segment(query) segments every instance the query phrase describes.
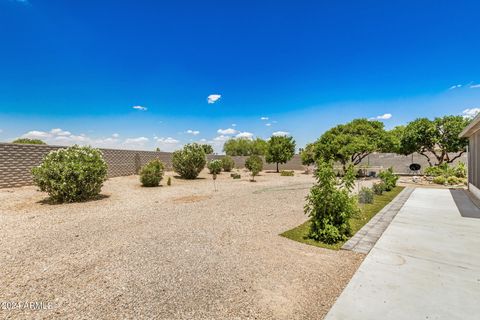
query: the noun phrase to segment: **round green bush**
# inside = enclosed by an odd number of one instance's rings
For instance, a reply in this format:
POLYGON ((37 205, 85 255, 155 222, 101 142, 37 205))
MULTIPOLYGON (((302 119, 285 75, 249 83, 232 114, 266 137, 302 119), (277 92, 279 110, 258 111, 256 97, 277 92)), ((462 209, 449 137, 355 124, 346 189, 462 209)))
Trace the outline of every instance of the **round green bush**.
POLYGON ((377 195, 382 195, 383 193, 386 189, 385 183, 381 182, 377 183, 374 183, 372 186, 372 191, 377 195))
POLYGON ((154 159, 142 167, 140 171, 140 181, 144 187, 154 187, 158 186, 160 182, 163 178, 164 170, 164 165, 159 159, 154 159))
POLYGON ((220 174, 222 170, 222 161, 217 159, 218 160, 213 160, 209 162, 207 166, 209 170, 210 174, 220 174))
POLYGON ((374 199, 374 194, 373 190, 367 187, 362 187, 359 192, 358 195, 358 199, 359 203, 365 204, 369 204, 373 203, 374 199))
POLYGON ((434 176, 433 183, 443 185, 446 183, 447 179, 443 176, 436 176, 435 178, 434 176))
POLYGON ((221 159, 222 163, 223 170, 226 172, 230 172, 235 166, 235 162, 232 157, 228 156, 226 156, 221 159))
POLYGON ((69 202, 84 201, 93 198, 99 194, 102 186, 107 177, 107 165, 102 156, 101 152, 97 149, 89 147, 81 147, 76 145, 68 148, 52 151, 45 157, 41 165, 32 169, 34 183, 43 191, 48 193, 51 199, 55 202, 69 202))
POLYGON ((195 179, 204 168, 206 164, 206 155, 202 146, 196 143, 195 143, 185 145, 183 149, 174 152, 172 156, 172 165, 175 172, 179 174, 182 178, 187 179, 195 179))
POLYGON ((245 166, 251 173, 253 178, 252 181, 254 181, 254 177, 261 171, 263 170, 263 162, 262 158, 257 155, 253 155, 249 157, 248 157, 246 161, 245 162, 245 166))

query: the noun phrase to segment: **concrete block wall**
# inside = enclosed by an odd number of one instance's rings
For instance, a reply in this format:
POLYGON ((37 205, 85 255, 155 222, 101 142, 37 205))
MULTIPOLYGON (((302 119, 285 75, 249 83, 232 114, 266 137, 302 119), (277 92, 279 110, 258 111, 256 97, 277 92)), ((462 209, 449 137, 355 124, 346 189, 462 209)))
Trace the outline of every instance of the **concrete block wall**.
MULTIPOLYGON (((59 146, 39 145, 28 145, 4 143, 0 143, 0 188, 15 187, 28 185, 32 184, 31 168, 40 164, 45 156, 49 152, 63 147, 59 146)), ((108 177, 115 177, 136 174, 141 166, 153 159, 159 159, 165 163, 167 170, 172 170, 172 164, 171 159, 172 153, 164 152, 111 149, 99 149, 101 150, 108 165, 108 177)), ((376 170, 384 169, 393 166, 395 173, 406 174, 412 174, 408 168, 412 161, 412 155, 406 156, 389 153, 375 153, 362 160, 362 164, 376 168, 376 170)), ((280 170, 303 170, 304 167, 301 163, 301 159, 299 155, 295 155, 292 160, 279 166, 280 170)), ((422 172, 428 165, 426 159, 422 155, 414 154, 412 162, 422 164, 422 172)), ((244 168, 245 161, 247 157, 239 156, 233 157, 237 168, 244 168)), ((277 165, 264 163, 264 170, 275 170, 277 165)), ((455 162, 467 162, 467 157, 465 154, 455 162)), ((218 155, 209 155, 207 160, 218 159, 222 157, 218 155)))

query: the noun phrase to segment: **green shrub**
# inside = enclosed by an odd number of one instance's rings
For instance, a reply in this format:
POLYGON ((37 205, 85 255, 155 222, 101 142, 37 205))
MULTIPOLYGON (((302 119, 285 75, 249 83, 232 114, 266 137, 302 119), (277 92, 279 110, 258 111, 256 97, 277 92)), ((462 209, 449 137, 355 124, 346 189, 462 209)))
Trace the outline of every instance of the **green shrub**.
POLYGON ((171 177, 168 177, 167 184, 169 186, 171 186, 171 177))
POLYGON ((292 170, 288 171, 290 170, 282 170, 280 173, 281 176, 294 176, 294 171, 292 170))
POLYGON ((213 160, 209 162, 207 166, 209 170, 210 174, 220 174, 222 170, 222 161, 220 160, 213 160))
POLYGON ((358 197, 359 203, 366 204, 368 204, 373 203, 374 199, 374 194, 373 190, 367 187, 362 187, 359 192, 358 195, 358 197))
POLYGON ((384 171, 380 172, 379 176, 382 181, 385 185, 385 191, 391 191, 396 185, 398 178, 393 172, 393 168, 391 166, 390 168, 384 171))
POLYGON ((315 173, 316 183, 310 190, 305 207, 305 212, 311 219, 309 237, 317 241, 321 241, 328 244, 333 244, 346 239, 350 235, 351 231, 349 220, 353 216, 359 213, 356 197, 350 195, 355 183, 355 176, 352 165, 347 169, 344 176, 341 180, 337 180, 336 175, 334 171, 332 162, 318 161, 315 173))
POLYGON ((461 178, 459 178, 455 176, 451 176, 447 178, 447 184, 450 185, 458 185, 463 183, 463 179, 461 178))
POLYGON ((252 181, 255 181, 255 176, 260 172, 263 170, 263 162, 262 158, 256 155, 251 155, 253 156, 248 157, 245 163, 245 167, 251 172, 252 177, 252 181))
POLYGON ((222 163, 222 167, 225 172, 229 172, 235 167, 235 163, 232 157, 228 156, 226 156, 221 159, 222 163))
POLYGON ((241 175, 237 173, 233 174, 230 176, 234 179, 240 179, 241 177, 241 175))
POLYGON ((202 146, 196 143, 194 143, 185 145, 183 149, 175 151, 172 156, 172 165, 175 172, 179 174, 182 178, 187 179, 195 179, 204 168, 206 163, 206 156, 204 150, 202 146))
POLYGON ((386 188, 385 183, 381 182, 379 183, 374 183, 372 186, 372 191, 377 195, 382 195, 386 188))
POLYGON ((445 178, 447 177, 441 176, 436 176, 435 178, 434 176, 433 183, 442 185, 446 184, 447 179, 445 178))
POLYGON ((159 159, 154 159, 142 167, 140 171, 140 180, 141 184, 145 187, 154 187, 158 186, 160 182, 163 178, 164 170, 164 165, 159 159))
POLYGON ((467 172, 465 163, 461 162, 453 169, 454 173, 454 176, 458 178, 466 178, 466 174, 467 172))
POLYGON ((32 169, 34 183, 43 191, 48 193, 51 199, 55 202, 67 202, 84 201, 93 198, 99 194, 102 186, 107 177, 107 165, 102 156, 101 152, 97 149, 89 147, 81 147, 76 145, 65 149, 60 149, 53 151, 46 155, 41 165, 32 169))

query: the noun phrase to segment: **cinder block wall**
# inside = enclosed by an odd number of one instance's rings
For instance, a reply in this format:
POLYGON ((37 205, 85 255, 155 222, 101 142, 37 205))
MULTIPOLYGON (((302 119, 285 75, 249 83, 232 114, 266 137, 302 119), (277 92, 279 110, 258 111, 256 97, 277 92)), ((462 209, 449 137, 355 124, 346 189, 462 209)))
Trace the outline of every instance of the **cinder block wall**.
MULTIPOLYGON (((60 146, 38 145, 28 145, 4 143, 0 143, 0 188, 23 186, 32 184, 31 168, 39 165, 46 154, 51 151, 61 148, 60 146)), ((165 163, 167 170, 171 170, 172 166, 171 159, 172 154, 167 152, 143 151, 112 149, 101 149, 108 166, 108 176, 113 177, 130 175, 138 173, 139 168, 151 160, 157 158, 165 163)), ((372 167, 383 168, 393 167, 396 173, 405 174, 410 174, 409 165, 412 163, 412 155, 406 156, 389 153, 377 153, 371 155, 363 160, 362 164, 372 167)), ((279 166, 280 170, 303 170, 300 156, 296 155, 292 160, 279 166)), ((422 164, 422 170, 428 166, 426 159, 422 155, 413 154, 413 162, 422 164)), ((245 161, 247 157, 239 156, 233 157, 237 168, 244 168, 245 161)), ((275 170, 277 165, 264 163, 264 170, 275 170)), ((209 155, 207 160, 218 159, 222 157, 218 155, 209 155)), ((455 162, 467 162, 467 158, 465 154, 455 162)))

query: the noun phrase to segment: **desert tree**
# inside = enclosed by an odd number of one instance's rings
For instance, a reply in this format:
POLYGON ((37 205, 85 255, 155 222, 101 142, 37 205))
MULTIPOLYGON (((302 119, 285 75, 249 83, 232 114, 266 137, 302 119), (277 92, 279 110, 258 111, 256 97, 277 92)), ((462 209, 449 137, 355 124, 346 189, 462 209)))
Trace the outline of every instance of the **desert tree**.
POLYGON ((290 136, 272 136, 267 143, 267 148, 265 156, 266 163, 276 163, 276 172, 279 173, 279 164, 283 164, 290 160, 294 156, 295 152, 295 140, 290 136))

